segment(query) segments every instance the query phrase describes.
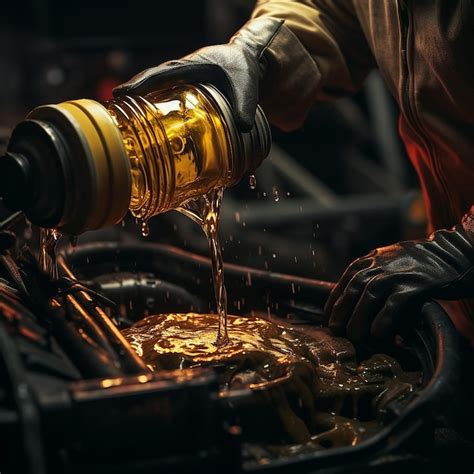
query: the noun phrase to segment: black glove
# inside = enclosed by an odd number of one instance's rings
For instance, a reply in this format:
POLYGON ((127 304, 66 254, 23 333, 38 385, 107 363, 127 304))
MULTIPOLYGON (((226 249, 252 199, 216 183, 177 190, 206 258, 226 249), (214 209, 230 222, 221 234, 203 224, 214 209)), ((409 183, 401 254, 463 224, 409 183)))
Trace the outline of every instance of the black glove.
POLYGON ((329 319, 329 327, 335 334, 344 335, 355 341, 359 342, 371 337, 382 338, 393 336, 400 327, 412 323, 409 319, 413 313, 410 308, 431 298, 444 299, 458 299, 474 295, 474 230, 472 213, 464 217, 461 225, 457 226, 452 230, 440 230, 435 232, 427 239, 416 241, 407 241, 374 250, 366 256, 358 259, 349 266, 331 293, 324 310, 329 319))
POLYGON ((181 59, 166 62, 156 67, 148 69, 140 73, 127 82, 114 89, 114 96, 137 94, 144 94, 179 83, 209 83, 218 88, 228 99, 235 115, 237 125, 241 131, 246 132, 251 130, 254 123, 259 93, 259 83, 265 74, 266 66, 265 52, 281 28, 283 21, 270 18, 259 18, 251 21, 234 35, 228 44, 205 47, 181 59))

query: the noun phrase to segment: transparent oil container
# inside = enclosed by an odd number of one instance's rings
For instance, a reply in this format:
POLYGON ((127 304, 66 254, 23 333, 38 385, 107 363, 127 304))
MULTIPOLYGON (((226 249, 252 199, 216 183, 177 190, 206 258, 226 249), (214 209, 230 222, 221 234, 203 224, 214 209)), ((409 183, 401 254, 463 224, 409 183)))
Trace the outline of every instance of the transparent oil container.
POLYGON ((235 123, 230 106, 224 96, 212 85, 180 85, 143 96, 125 96, 116 98, 104 104, 88 99, 77 100, 39 107, 31 112, 15 129, 10 141, 7 154, 0 159, 0 172, 3 176, 4 199, 10 208, 23 210, 32 222, 43 227, 53 227, 66 234, 76 234, 114 224, 122 220, 128 211, 144 222, 153 216, 181 206, 188 200, 204 194, 212 189, 233 186, 246 174, 252 173, 269 153, 271 142, 269 126, 262 110, 258 108, 253 129, 248 133, 240 132, 235 123), (21 188, 26 189, 26 193, 17 193, 21 188))

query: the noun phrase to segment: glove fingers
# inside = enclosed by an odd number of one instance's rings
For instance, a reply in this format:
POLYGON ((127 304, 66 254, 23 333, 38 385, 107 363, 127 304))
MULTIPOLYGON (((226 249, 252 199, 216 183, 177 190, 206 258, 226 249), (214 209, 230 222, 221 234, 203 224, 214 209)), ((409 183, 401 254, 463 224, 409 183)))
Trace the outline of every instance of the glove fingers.
POLYGON ((192 84, 203 83, 213 83, 220 89, 224 88, 227 90, 222 93, 226 93, 230 86, 227 76, 217 65, 208 63, 202 64, 196 64, 186 60, 178 60, 168 62, 141 72, 125 83, 112 90, 115 97, 128 94, 140 95, 144 95, 157 90, 167 88, 179 84, 188 83, 192 84))
POLYGON ((258 100, 258 91, 256 87, 255 89, 246 91, 238 89, 234 91, 235 100, 233 100, 228 97, 234 112, 237 126, 241 132, 250 132, 254 126, 258 100))
POLYGON ((394 293, 388 297, 383 307, 376 316, 372 323, 370 332, 372 337, 379 339, 387 339, 394 336, 406 318, 410 316, 408 314, 409 308, 414 305, 409 304, 413 301, 414 293, 406 293, 402 295, 398 293, 394 293))
POLYGON ((384 306, 386 299, 386 295, 382 285, 382 280, 379 275, 375 275, 370 280, 366 286, 359 300, 356 305, 347 325, 346 331, 348 338, 355 342, 361 342, 368 339, 370 334, 371 323, 375 317, 384 306))
POLYGON ((329 320, 333 310, 333 306, 340 297, 355 274, 362 270, 370 267, 371 263, 369 259, 364 258, 360 258, 351 263, 340 278, 336 285, 331 292, 325 304, 324 311, 329 320))
POLYGON ((234 84, 222 68, 215 64, 209 63, 198 64, 185 60, 179 60, 169 62, 153 68, 148 69, 140 73, 125 83, 112 90, 115 97, 126 95, 145 95, 156 90, 168 88, 183 83, 194 84, 212 84, 226 97, 230 104, 238 127, 243 133, 251 130, 254 124, 258 98, 258 91, 253 89, 250 93, 248 89, 234 84))
POLYGON ((186 72, 188 65, 185 61, 177 60, 167 62, 155 67, 144 70, 134 76, 129 80, 113 89, 113 93, 114 97, 133 94, 138 95, 144 95, 169 85, 183 82, 183 76, 186 72))
POLYGON ((368 282, 372 278, 380 274, 382 270, 378 267, 374 268, 370 268, 366 270, 362 270, 352 277, 341 295, 333 305, 328 325, 331 330, 336 334, 344 334, 346 331, 346 327, 349 320, 353 313, 354 309, 365 289, 368 282))

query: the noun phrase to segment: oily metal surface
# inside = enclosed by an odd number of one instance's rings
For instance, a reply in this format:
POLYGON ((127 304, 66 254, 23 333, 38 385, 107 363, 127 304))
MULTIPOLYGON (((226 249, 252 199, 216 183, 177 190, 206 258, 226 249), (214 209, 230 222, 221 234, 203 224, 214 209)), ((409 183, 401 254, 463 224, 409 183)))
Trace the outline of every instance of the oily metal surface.
POLYGON ((380 419, 387 402, 407 395, 421 384, 420 372, 405 372, 391 356, 377 353, 365 361, 357 362, 355 348, 347 339, 334 337, 324 328, 307 328, 304 332, 260 318, 228 316, 229 343, 222 347, 216 347, 217 315, 187 314, 169 314, 149 316, 122 332, 145 363, 154 370, 168 370, 205 366, 214 368, 218 374, 221 396, 243 388, 250 389, 254 397, 254 406, 242 411, 241 422, 244 439, 264 443, 267 455, 269 450, 276 455, 286 455, 333 447, 355 445, 377 431, 381 426, 380 419))

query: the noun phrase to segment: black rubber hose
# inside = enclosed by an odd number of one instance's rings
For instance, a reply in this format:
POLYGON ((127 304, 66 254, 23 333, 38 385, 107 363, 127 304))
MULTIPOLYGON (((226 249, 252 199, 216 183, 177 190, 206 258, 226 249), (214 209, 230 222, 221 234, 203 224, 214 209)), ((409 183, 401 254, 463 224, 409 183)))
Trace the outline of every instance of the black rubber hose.
MULTIPOLYGON (((105 335, 108 345, 117 357, 123 372, 130 374, 137 374, 146 372, 150 372, 150 370, 143 361, 136 353, 117 327, 100 307, 96 305, 91 297, 89 297, 85 291, 80 291, 74 297, 78 304, 83 307, 94 322, 99 328, 101 333, 105 335)), ((75 278, 74 275, 67 265, 63 257, 59 256, 58 262, 62 270, 71 278, 75 278)))

